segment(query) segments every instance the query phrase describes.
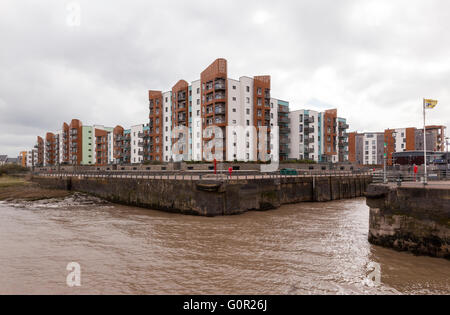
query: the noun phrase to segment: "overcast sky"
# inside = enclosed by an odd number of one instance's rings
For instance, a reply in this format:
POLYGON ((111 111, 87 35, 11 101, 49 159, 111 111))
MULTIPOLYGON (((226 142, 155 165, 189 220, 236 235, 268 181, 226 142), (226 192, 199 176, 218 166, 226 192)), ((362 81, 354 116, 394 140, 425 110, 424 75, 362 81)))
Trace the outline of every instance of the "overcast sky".
POLYGON ((180 79, 191 81, 198 79, 202 70, 218 57, 228 59, 229 76, 233 78, 268 74, 272 76, 272 96, 290 102, 291 110, 307 108, 316 109, 338 108, 338 115, 348 119, 352 131, 381 131, 387 128, 422 126, 422 97, 439 99, 440 105, 428 113, 428 124, 443 124, 450 128, 450 0, 388 0, 323 0, 263 1, 237 0, 123 1, 1 0, 0 5, 0 154, 17 155, 19 151, 31 148, 39 135, 60 129, 63 122, 78 117, 84 124, 119 125, 127 127, 148 121, 148 89, 168 90, 180 79), (81 11, 80 26, 68 10, 69 3, 79 4, 81 11))

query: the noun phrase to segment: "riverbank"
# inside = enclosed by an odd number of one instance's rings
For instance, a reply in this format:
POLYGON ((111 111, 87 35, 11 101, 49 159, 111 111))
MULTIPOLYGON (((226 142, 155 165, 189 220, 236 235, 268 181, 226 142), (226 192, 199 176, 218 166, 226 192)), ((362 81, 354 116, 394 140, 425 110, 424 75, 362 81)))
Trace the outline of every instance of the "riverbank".
POLYGON ((17 177, 9 176, 3 175, 5 176, 0 176, 0 201, 13 201, 17 200, 32 201, 57 198, 63 198, 71 195, 72 193, 69 191, 60 190, 56 189, 51 189, 43 188, 36 184, 30 181, 25 177, 17 177))

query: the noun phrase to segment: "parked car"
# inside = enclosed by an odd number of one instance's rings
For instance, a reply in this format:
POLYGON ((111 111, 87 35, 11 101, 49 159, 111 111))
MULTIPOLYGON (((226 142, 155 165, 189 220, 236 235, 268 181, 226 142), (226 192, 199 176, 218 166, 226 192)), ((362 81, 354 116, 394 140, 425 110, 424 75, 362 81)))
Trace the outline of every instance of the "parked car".
POLYGON ((295 169, 287 168, 283 168, 285 169, 281 169, 280 174, 283 175, 298 175, 298 171, 295 169))

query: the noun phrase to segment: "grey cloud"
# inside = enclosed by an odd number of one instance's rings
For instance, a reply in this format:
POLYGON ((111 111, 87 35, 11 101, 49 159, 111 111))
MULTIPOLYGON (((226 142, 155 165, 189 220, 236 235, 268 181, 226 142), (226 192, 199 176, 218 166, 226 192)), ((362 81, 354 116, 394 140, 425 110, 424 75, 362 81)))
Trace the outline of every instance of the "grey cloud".
POLYGON ((66 6, 69 1, 44 0, 38 1, 6 1, 0 2, 0 36, 2 43, 0 59, 0 152, 15 156, 19 150, 31 148, 37 135, 59 129, 64 121, 79 117, 85 124, 122 125, 126 127, 148 121, 147 89, 168 90, 181 78, 191 81, 199 78, 201 70, 218 57, 228 58, 230 76, 272 74, 273 96, 290 101, 293 110, 309 105, 338 107, 340 116, 347 117, 353 130, 374 130, 404 126, 421 126, 421 97, 431 97, 440 100, 440 106, 429 112, 429 123, 450 125, 450 94, 447 88, 450 84, 449 42, 446 37, 450 24, 450 5, 447 0, 417 1, 318 0, 252 1, 181 1, 93 1, 81 0, 81 27, 68 28, 66 6))

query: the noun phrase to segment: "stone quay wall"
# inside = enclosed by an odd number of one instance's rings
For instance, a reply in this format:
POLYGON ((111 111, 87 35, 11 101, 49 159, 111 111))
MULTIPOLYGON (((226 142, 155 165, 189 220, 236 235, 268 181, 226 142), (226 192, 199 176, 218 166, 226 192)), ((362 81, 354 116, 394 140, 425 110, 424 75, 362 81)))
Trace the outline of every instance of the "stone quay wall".
POLYGON ((254 210, 259 211, 275 209, 284 204, 319 201, 320 202, 359 197, 363 196, 373 178, 369 175, 335 176, 321 176, 315 177, 303 176, 227 180, 220 181, 210 180, 191 180, 128 178, 102 178, 79 176, 66 177, 44 176, 33 176, 34 181, 47 188, 53 188, 71 190, 86 193, 117 203, 164 211, 205 216, 216 216, 240 214, 254 210))
POLYGON ((373 244, 395 249, 399 251, 408 251, 418 255, 425 255, 450 259, 450 186, 431 184, 427 187, 419 184, 412 184, 401 188, 395 185, 371 184, 367 192, 367 203, 370 208, 370 220, 369 241, 373 244))

